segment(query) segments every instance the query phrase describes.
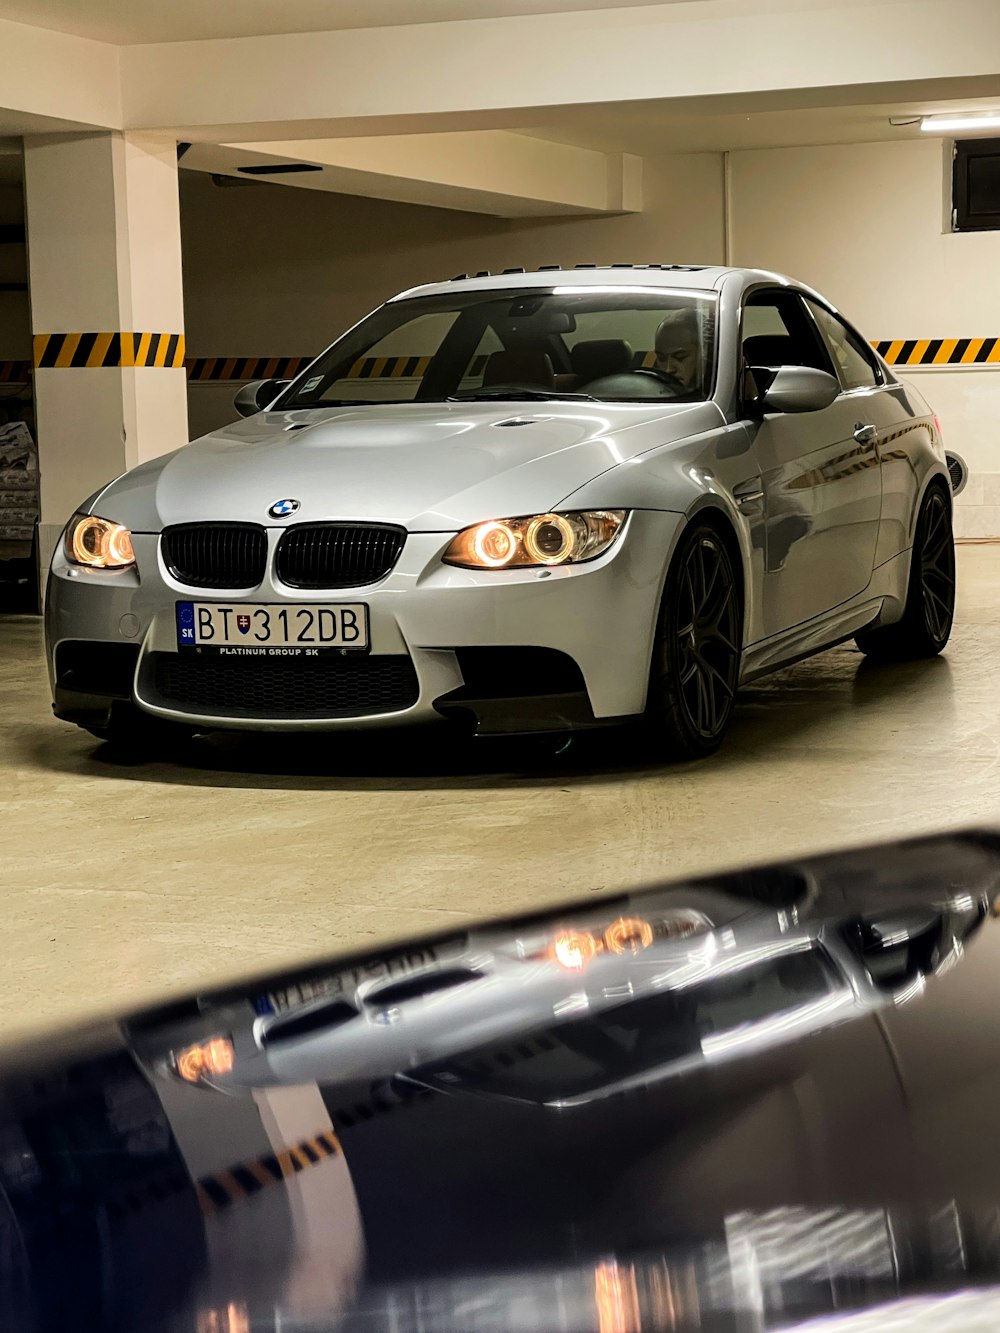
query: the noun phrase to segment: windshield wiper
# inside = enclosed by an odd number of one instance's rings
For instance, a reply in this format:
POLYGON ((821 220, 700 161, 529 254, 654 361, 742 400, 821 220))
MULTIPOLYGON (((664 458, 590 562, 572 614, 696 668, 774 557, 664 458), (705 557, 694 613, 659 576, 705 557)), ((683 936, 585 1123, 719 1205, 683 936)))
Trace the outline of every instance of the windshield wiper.
POLYGON ((459 402, 476 401, 538 401, 557 400, 580 401, 600 401, 591 395, 583 393, 559 391, 528 387, 518 387, 514 388, 499 386, 494 389, 487 388, 462 392, 446 396, 445 401, 459 402))

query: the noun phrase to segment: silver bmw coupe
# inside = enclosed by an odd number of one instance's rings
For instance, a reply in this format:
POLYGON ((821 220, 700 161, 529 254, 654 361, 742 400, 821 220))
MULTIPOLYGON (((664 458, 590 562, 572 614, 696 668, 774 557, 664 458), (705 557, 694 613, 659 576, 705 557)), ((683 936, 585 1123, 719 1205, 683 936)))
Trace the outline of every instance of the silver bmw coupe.
POLYGON ((256 381, 237 395, 242 420, 125 474, 85 501, 70 521, 51 565, 45 619, 55 714, 103 738, 145 744, 160 736, 223 728, 309 730, 464 722, 480 734, 553 732, 641 720, 667 756, 696 759, 720 746, 740 683, 851 638, 873 657, 926 657, 942 651, 952 628, 955 582, 950 487, 939 423, 919 393, 899 382, 862 336, 820 295, 776 274, 742 269, 652 265, 466 275, 399 294, 348 331, 292 382, 256 381))

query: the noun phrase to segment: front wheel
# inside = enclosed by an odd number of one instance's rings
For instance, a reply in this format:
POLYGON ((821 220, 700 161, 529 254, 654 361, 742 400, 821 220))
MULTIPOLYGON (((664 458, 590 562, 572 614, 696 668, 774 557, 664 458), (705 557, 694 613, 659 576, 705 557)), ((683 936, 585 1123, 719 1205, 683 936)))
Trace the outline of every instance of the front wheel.
POLYGON ((926 496, 919 515, 912 554, 907 596, 903 617, 899 622, 856 635, 857 646, 862 652, 876 660, 911 660, 937 656, 947 644, 953 626, 956 584, 955 552, 950 503, 942 490, 935 486, 926 496))
POLYGON ((739 677, 742 629, 741 601, 733 559, 713 526, 695 522, 682 539, 668 573, 654 644, 646 718, 654 726, 660 747, 673 759, 702 759, 718 749, 730 724, 739 677))

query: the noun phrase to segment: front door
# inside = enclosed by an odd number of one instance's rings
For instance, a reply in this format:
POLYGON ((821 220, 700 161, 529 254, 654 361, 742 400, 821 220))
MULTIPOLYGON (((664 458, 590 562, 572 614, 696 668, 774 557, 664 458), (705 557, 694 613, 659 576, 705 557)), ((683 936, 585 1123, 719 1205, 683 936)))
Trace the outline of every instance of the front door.
MULTIPOLYGON (((818 617, 864 591, 872 579, 881 508, 881 481, 876 432, 860 429, 871 424, 856 393, 845 390, 829 408, 814 413, 768 415, 754 427, 754 450, 762 493, 765 570, 762 603, 762 634, 765 639, 818 617)), ((804 299, 792 290, 755 291, 748 299, 743 312, 742 349, 746 366, 807 365, 838 375, 830 354, 804 299)))

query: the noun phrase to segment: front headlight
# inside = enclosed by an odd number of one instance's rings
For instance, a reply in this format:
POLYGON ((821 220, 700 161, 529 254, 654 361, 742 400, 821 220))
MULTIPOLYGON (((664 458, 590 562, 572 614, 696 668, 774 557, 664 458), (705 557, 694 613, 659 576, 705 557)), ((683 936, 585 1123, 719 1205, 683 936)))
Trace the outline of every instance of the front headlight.
POLYGON ((130 531, 122 525, 95 516, 77 515, 70 522, 65 532, 64 549, 67 560, 75 564, 95 569, 122 569, 136 564, 130 531))
POLYGON ((514 519, 492 520, 464 530, 454 538, 443 557, 445 563, 472 569, 503 569, 515 567, 556 566, 590 560, 601 554, 613 544, 622 529, 627 510, 602 510, 555 514, 551 513, 514 519))

